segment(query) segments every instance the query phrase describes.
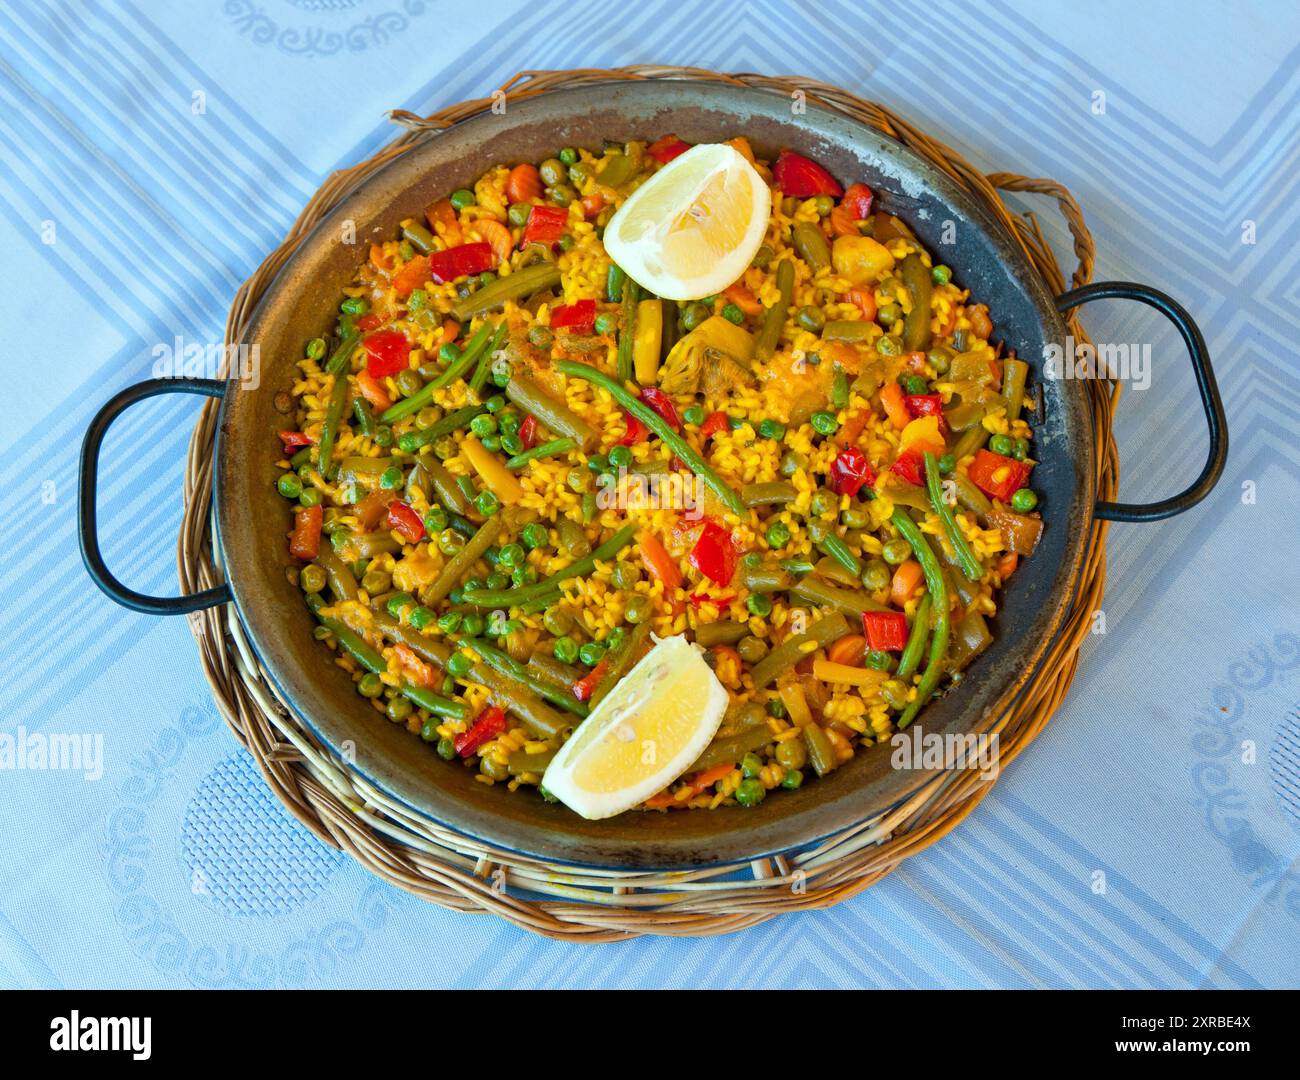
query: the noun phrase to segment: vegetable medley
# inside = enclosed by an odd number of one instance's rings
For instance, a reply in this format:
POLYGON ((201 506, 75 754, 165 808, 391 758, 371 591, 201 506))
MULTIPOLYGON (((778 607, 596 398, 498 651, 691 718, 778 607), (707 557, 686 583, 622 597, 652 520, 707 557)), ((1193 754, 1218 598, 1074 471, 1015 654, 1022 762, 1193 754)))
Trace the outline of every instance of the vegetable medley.
POLYGON ((907 724, 989 644, 997 593, 1043 530, 1032 487, 1025 365, 993 344, 990 316, 862 182, 843 187, 822 165, 787 150, 771 162, 756 159, 744 137, 730 142, 772 191, 766 230, 749 266, 717 295, 666 301, 612 263, 601 238, 625 200, 690 147, 673 135, 594 150, 565 148, 541 163, 497 167, 402 224, 400 236, 371 246, 330 334, 308 342, 291 392, 278 400, 286 419, 278 491, 294 505, 289 549, 319 636, 377 711, 486 783, 537 789, 555 753, 655 642, 679 634, 698 647, 727 694, 727 709, 701 756, 640 806, 653 809, 747 806, 826 774, 907 724))

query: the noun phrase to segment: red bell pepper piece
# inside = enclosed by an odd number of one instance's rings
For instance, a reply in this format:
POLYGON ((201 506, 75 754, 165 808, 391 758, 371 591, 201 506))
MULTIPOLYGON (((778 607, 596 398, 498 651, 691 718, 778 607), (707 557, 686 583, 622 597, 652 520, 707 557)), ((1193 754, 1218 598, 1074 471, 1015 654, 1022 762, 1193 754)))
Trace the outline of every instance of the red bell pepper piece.
POLYGON ((890 467, 890 471, 910 483, 919 486, 925 483, 924 449, 914 447, 901 454, 890 467))
POLYGON ((844 190, 825 168, 810 159, 788 150, 782 150, 773 168, 773 175, 777 185, 785 196, 804 198, 823 195, 840 197, 844 190))
POLYGON ((1009 502, 1013 494, 1027 483, 1032 466, 1025 462, 986 450, 980 449, 968 469, 969 479, 988 495, 1003 502, 1009 502))
POLYGON ((730 418, 726 412, 719 410, 710 414, 700 426, 700 433, 703 438, 707 439, 715 435, 730 429, 730 418))
POLYGON ((385 320, 383 316, 377 313, 371 312, 355 320, 354 325, 357 330, 363 333, 367 333, 377 328, 383 324, 385 320))
POLYGON ((914 418, 926 416, 935 416, 938 420, 940 433, 946 434, 948 429, 947 423, 943 413, 942 398, 938 393, 922 395, 906 395, 904 400, 908 413, 914 418))
POLYGON ((565 329, 577 334, 591 334, 596 316, 596 301, 592 299, 583 299, 569 305, 558 306, 552 310, 550 323, 552 330, 565 329))
POLYGON ((573 686, 574 696, 583 703, 590 699, 596 688, 608 669, 609 665, 608 656, 601 659, 589 673, 575 682, 573 686))
POLYGON ((641 389, 640 400, 666 421, 675 431, 679 431, 681 427, 681 422, 674 404, 669 396, 654 386, 641 389))
POLYGON ((323 510, 320 504, 307 507, 299 507, 295 509, 294 526, 290 537, 289 550, 291 555, 307 561, 315 560, 319 550, 323 518, 323 510))
POLYGON ((376 333, 363 339, 362 344, 367 354, 367 373, 374 378, 382 378, 394 375, 408 367, 410 345, 405 335, 399 331, 389 330, 376 333))
POLYGON ((314 440, 304 433, 295 431, 281 431, 277 434, 282 442, 284 451, 289 453, 313 444, 314 440))
POLYGON ((419 514, 406 503, 399 500, 391 503, 388 508, 387 517, 387 523, 390 529, 399 533, 406 542, 413 544, 419 542, 425 534, 425 527, 419 514))
POLYGON ((536 443, 538 425, 535 417, 530 414, 524 420, 519 427, 518 436, 524 449, 531 449, 536 443))
POLYGON ((494 264, 494 257, 490 243, 485 242, 476 242, 449 248, 429 255, 429 277, 437 283, 446 283, 463 276, 481 273, 490 269, 494 264))
POLYGON ((689 562, 703 575, 720 586, 729 584, 735 573, 739 555, 729 531, 716 523, 711 521, 706 523, 688 558, 689 562))
POLYGON ((668 134, 661 137, 647 147, 647 153, 661 164, 666 164, 690 148, 692 145, 680 139, 674 134, 668 134))
POLYGON ((877 651, 902 651, 906 646, 909 632, 905 613, 898 611, 866 611, 862 615, 864 631, 870 648, 877 651))
POLYGON ((618 445, 631 446, 643 441, 649 436, 649 429, 640 421, 629 413, 624 412, 624 417, 626 429, 625 435, 619 440, 618 445))
POLYGON ((842 450, 832 464, 829 477, 832 490, 839 495, 855 496, 864 485, 874 485, 876 478, 875 471, 863 453, 857 446, 849 445, 842 450))
POLYGON ((863 220, 871 215, 874 198, 874 193, 867 185, 860 183, 855 183, 850 185, 846 191, 841 204, 850 208, 855 220, 863 220))
POLYGON ((483 711, 469 728, 455 737, 454 748, 457 754, 462 757, 469 757, 486 743, 504 732, 506 728, 505 712, 499 706, 490 706, 483 711))
POLYGON ((396 294, 399 298, 406 299, 417 288, 424 284, 430 274, 430 256, 420 254, 413 257, 402 266, 393 277, 392 282, 396 294))
POLYGON ((531 209, 520 240, 520 248, 532 243, 539 243, 549 247, 559 241, 565 230, 568 220, 568 212, 566 208, 540 205, 534 205, 531 209))

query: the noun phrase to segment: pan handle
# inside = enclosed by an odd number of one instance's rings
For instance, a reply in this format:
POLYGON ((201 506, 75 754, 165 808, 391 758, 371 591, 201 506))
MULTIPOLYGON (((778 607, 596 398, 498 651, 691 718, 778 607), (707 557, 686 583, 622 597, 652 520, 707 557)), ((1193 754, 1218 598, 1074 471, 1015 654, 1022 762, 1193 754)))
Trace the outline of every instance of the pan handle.
POLYGON ((1144 284, 1122 282, 1096 282, 1067 291, 1055 299, 1057 308, 1063 315, 1075 307, 1095 300, 1111 298, 1133 300, 1151 307, 1163 314, 1178 330, 1187 346, 1207 422, 1209 435, 1209 455, 1200 476, 1181 493, 1158 502, 1147 504, 1100 502, 1094 507, 1094 516, 1103 520, 1127 522, 1150 522, 1180 514, 1200 502, 1213 488, 1223 472, 1228 450, 1228 432, 1225 414, 1204 338, 1191 316, 1180 304, 1164 293, 1144 284))
POLYGON ((99 454, 103 440, 113 421, 130 406, 151 397, 174 392, 216 397, 224 396, 225 382, 213 380, 189 378, 185 379, 154 379, 125 388, 103 406, 89 425, 82 445, 79 478, 78 531, 82 558, 90 577, 103 592, 116 602, 135 611, 156 615, 183 614, 229 602, 232 594, 225 583, 195 594, 175 597, 153 597, 133 591, 120 582, 107 568, 99 546, 97 519, 97 477, 99 454))

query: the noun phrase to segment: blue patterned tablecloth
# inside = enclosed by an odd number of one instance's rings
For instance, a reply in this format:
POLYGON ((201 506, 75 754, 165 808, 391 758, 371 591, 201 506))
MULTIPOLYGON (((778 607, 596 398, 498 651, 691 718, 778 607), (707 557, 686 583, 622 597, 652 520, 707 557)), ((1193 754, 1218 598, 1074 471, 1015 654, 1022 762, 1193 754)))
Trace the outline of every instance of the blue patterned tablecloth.
MULTIPOLYGON (((595 0, 467 6, 412 0, 8 1, 0 10, 0 236, 4 252, 0 564, 0 754, 30 736, 102 735, 102 758, 79 771, 0 767, 0 986, 99 986, 1296 986, 1300 977, 1300 563, 1293 555, 1300 492, 1296 172, 1300 164, 1300 10, 1278 1, 1233 8, 1188 3, 992 4, 713 4, 658 0, 614 9, 595 0), (383 885, 305 833, 274 800, 214 710, 184 621, 138 617, 110 604, 83 575, 74 538, 76 449, 91 414, 112 392, 148 376, 160 344, 219 341, 229 299, 331 169, 366 157, 394 135, 383 113, 395 105, 422 112, 488 92, 517 70, 649 62, 816 76, 885 102, 983 167, 1059 178, 1080 197, 1099 245, 1097 277, 1148 281, 1178 296, 1198 317, 1214 354, 1234 439, 1226 476, 1206 505, 1162 525, 1112 528, 1104 632, 1089 639, 1071 696, 1044 734, 958 831, 852 902, 719 939, 582 947, 543 941, 492 919, 451 915, 383 885)), ((196 403, 165 398, 130 411, 109 437, 101 485, 109 561, 142 591, 172 592, 181 469, 196 403)), ((1153 388, 1128 393, 1117 421, 1127 501, 1166 496, 1196 475, 1207 443, 1192 380, 1176 337, 1135 306, 1097 304, 1085 318, 1099 339, 1153 343, 1153 388)), ((1051 240, 1069 257, 1059 218, 1040 205, 1051 240)))

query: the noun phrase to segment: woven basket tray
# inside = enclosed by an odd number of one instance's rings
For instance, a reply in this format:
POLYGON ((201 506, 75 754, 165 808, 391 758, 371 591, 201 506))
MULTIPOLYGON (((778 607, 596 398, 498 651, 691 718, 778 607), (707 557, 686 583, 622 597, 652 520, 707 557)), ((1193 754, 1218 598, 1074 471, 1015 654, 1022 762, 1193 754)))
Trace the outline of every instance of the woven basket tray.
MULTIPOLYGON (((643 934, 708 935, 743 929, 785 912, 826 907, 857 894, 954 828, 987 794, 993 778, 1037 736, 1066 693, 1076 671, 1079 648, 1104 589, 1106 524, 1095 522, 1089 539, 1077 594, 1064 620, 1062 631, 1018 699, 989 730, 1000 734, 997 770, 941 773, 901 805, 811 848, 737 867, 714 867, 686 873, 626 872, 545 864, 463 837, 376 790, 319 742, 278 696, 245 638, 232 604, 188 616, 216 702, 279 800, 321 840, 347 852, 373 873, 408 891, 452 910, 491 913, 545 936, 587 942, 616 941, 643 934)), ((1072 285, 1091 280, 1094 247, 1079 207, 1067 189, 1050 180, 1005 173, 982 174, 951 150, 876 103, 814 80, 655 66, 520 73, 502 88, 509 102, 601 81, 688 78, 760 87, 788 96, 798 89, 813 103, 833 109, 900 141, 948 174, 988 208, 1015 238, 1054 295, 1064 288, 1063 277, 1033 215, 1016 216, 1002 203, 1001 190, 1050 196, 1066 219, 1078 261, 1072 285)), ((493 105, 491 98, 458 103, 425 118, 401 111, 392 117, 408 130, 372 159, 330 175, 284 239, 236 294, 226 329, 227 342, 240 342, 253 308, 272 279, 309 231, 353 185, 422 140, 493 105)), ((189 445, 178 563, 183 592, 197 592, 222 580, 210 540, 211 467, 218 405, 207 404, 189 445)), ((1113 499, 1118 484, 1117 455, 1111 432, 1117 387, 1090 380, 1099 499, 1113 499)), ((1071 319, 1075 339, 1087 340, 1080 327, 1071 319)))

